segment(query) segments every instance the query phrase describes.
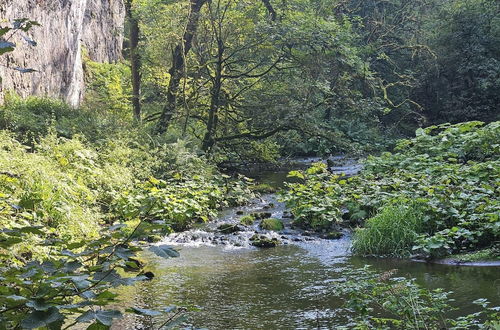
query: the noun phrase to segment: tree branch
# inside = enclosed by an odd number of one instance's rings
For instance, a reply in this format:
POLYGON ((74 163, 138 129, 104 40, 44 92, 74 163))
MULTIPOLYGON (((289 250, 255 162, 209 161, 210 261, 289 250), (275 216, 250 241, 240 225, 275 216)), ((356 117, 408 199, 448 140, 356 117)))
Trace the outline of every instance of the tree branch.
POLYGON ((277 14, 270 2, 270 0, 262 0, 262 2, 268 11, 272 21, 276 21, 277 17, 277 14))

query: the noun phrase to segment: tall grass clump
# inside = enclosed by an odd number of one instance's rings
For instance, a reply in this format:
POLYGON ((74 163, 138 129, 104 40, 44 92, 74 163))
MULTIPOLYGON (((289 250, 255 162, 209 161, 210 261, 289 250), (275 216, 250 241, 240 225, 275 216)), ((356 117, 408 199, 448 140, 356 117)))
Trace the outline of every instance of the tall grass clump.
POLYGON ((389 205, 383 208, 382 211, 375 216, 367 220, 365 228, 360 228, 355 232, 353 244, 353 252, 358 255, 366 256, 371 255, 401 257, 405 257, 409 255, 412 248, 423 228, 423 214, 417 205, 409 205, 398 204, 394 205, 389 205))

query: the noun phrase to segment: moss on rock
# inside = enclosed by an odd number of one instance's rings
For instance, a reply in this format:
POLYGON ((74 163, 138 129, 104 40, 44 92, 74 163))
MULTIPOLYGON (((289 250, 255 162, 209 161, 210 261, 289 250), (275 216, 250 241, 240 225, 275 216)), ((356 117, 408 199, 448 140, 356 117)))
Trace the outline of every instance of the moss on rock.
POLYGON ((242 217, 241 216, 240 223, 243 225, 249 226, 253 225, 256 219, 254 216, 250 215, 246 215, 242 217))
POLYGON ((225 234, 229 234, 234 233, 240 231, 240 227, 239 226, 235 224, 225 223, 226 224, 222 224, 217 228, 221 233, 225 234))
POLYGON ((275 231, 280 231, 284 229, 284 225, 282 221, 278 219, 274 218, 268 218, 263 220, 262 221, 260 225, 260 226, 262 229, 275 231))
POLYGON ((261 248, 269 248, 278 246, 281 242, 276 238, 272 238, 272 239, 262 235, 260 236, 256 234, 250 238, 251 244, 253 246, 261 248))

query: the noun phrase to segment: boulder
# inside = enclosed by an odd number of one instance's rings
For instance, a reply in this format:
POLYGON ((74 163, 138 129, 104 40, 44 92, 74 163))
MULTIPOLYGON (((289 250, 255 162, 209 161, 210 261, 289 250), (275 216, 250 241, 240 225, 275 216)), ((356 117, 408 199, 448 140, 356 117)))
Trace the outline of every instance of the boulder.
POLYGON ((224 234, 229 234, 241 231, 241 229, 237 224, 225 223, 226 224, 222 224, 217 228, 218 230, 219 231, 224 234))
POLYGON ((272 239, 262 235, 261 236, 257 235, 255 235, 250 238, 251 244, 253 246, 261 248, 269 248, 278 246, 281 242, 276 238, 272 238, 272 239))

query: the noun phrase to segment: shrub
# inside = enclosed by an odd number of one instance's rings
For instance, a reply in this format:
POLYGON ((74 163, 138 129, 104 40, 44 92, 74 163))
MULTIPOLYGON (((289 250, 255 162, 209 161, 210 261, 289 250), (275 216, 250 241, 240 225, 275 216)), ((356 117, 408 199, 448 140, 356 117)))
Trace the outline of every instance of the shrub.
POLYGON ((129 190, 125 191, 113 202, 112 209, 115 215, 120 219, 130 220, 136 218, 142 208, 149 208, 148 220, 163 220, 176 231, 189 229, 195 222, 205 222, 217 215, 217 210, 223 207, 240 203, 254 196, 240 182, 229 181, 229 177, 218 175, 206 178, 197 176, 185 178, 181 175, 176 175, 167 179, 156 179, 152 177, 146 182, 140 184, 129 190))
POLYGON ((339 284, 336 288, 346 299, 344 306, 346 310, 342 314, 347 315, 348 325, 344 328, 353 329, 482 329, 496 328, 500 316, 497 307, 489 307, 489 303, 483 298, 472 302, 480 308, 478 312, 454 318, 451 312, 455 309, 452 307, 453 299, 449 298, 450 292, 445 292, 441 289, 431 290, 423 288, 416 283, 414 279, 407 279, 403 277, 395 277, 397 270, 393 270, 382 274, 378 274, 367 267, 355 270, 349 270, 346 276, 349 280, 339 284))
MULTIPOLYGON (((89 177, 83 174, 86 165, 83 161, 77 165, 74 159, 70 161, 61 152, 53 154, 47 150, 33 153, 28 153, 24 147, 13 139, 11 134, 0 130, 0 167, 3 171, 0 175, 0 193, 21 212, 25 214, 24 218, 32 225, 43 225, 57 229, 59 236, 69 238, 95 236, 97 232, 98 224, 102 216, 97 206, 98 194, 86 181, 89 177), (82 166, 76 170, 74 166, 82 166)), ((69 150, 70 146, 52 141, 54 143, 51 147, 69 150)), ((8 228, 12 225, 8 217, 4 219, 4 226, 8 228)), ((78 149, 82 156, 90 150, 78 149)))
POLYGON ((341 219, 341 214, 342 200, 338 198, 340 192, 345 181, 338 181, 339 176, 331 176, 327 170, 327 165, 322 163, 317 163, 305 171, 294 171, 290 172, 289 177, 294 177, 304 182, 288 184, 288 191, 281 195, 283 200, 294 216, 294 224, 304 228, 311 228, 315 230, 329 229, 338 224, 341 219))
POLYGON ((130 79, 131 75, 129 66, 123 63, 100 63, 92 61, 86 57, 85 59, 86 79, 87 85, 85 97, 85 104, 88 109, 104 109, 109 114, 114 115, 127 120, 132 120, 132 108, 130 105, 130 98, 132 93, 132 89, 130 79))
POLYGON ((121 131, 125 132, 130 129, 131 125, 118 116, 101 111, 86 109, 73 109, 63 102, 58 100, 48 98, 36 97, 30 97, 23 99, 15 95, 7 95, 4 104, 0 106, 0 129, 7 129, 15 133, 18 140, 23 143, 31 146, 41 138, 48 134, 51 130, 59 136, 71 138, 75 135, 83 135, 90 141, 106 140, 121 131))
POLYGON ((360 228, 355 232, 353 244, 353 252, 360 255, 383 255, 400 257, 409 255, 414 244, 423 228, 423 214, 416 205, 390 205, 383 208, 380 213, 366 221, 365 228, 360 228))

